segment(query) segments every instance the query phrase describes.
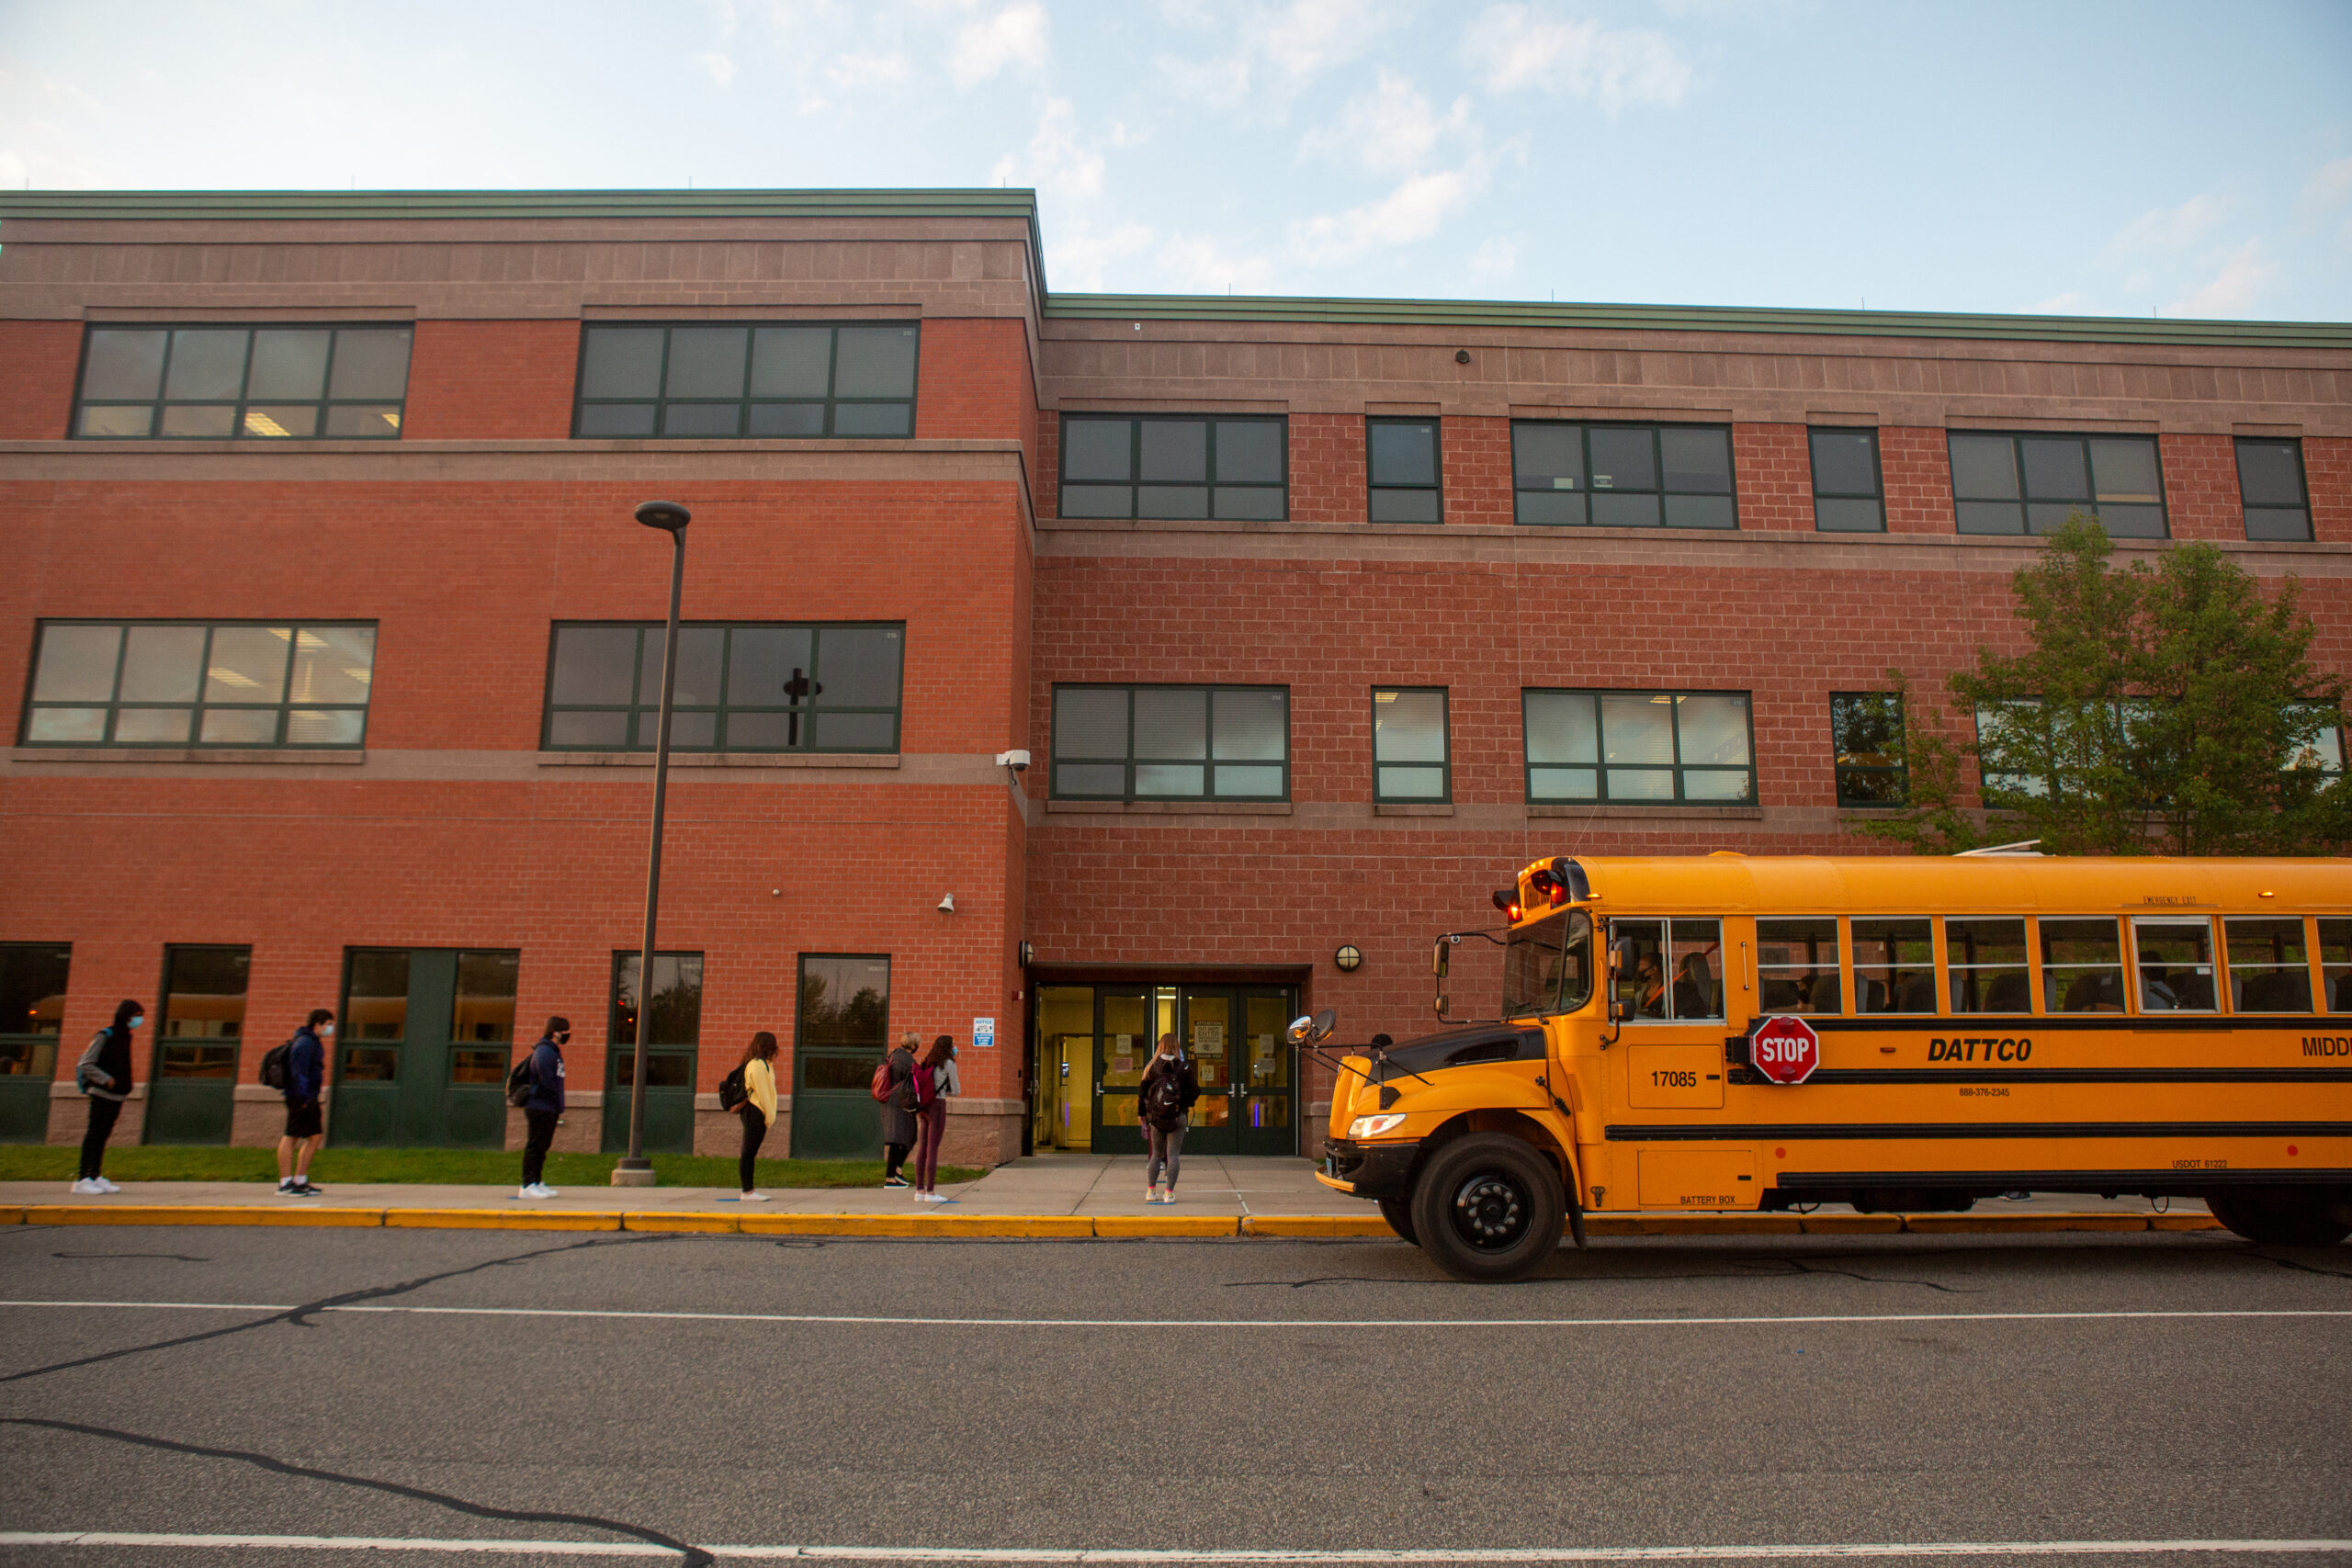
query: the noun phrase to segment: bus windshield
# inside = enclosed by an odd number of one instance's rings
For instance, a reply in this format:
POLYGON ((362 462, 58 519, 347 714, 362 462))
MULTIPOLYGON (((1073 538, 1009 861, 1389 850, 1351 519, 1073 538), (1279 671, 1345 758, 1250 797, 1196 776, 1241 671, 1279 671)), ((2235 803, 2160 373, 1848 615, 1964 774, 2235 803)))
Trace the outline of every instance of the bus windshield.
POLYGON ((1502 1017, 1506 1019, 1578 1010, 1591 998, 1593 983, 1592 928, 1589 917, 1582 910, 1571 910, 1563 917, 1551 919, 1513 931, 1509 935, 1505 957, 1502 1017))

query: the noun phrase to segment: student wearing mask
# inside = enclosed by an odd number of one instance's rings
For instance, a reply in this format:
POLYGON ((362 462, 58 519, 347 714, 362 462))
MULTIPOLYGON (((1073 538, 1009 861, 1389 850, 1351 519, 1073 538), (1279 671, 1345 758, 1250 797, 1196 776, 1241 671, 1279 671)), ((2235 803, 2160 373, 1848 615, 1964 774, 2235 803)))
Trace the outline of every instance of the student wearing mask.
POLYGON ((772 1064, 779 1046, 775 1036, 768 1031, 755 1032, 739 1066, 746 1097, 737 1110, 742 1122, 743 1135, 739 1162, 740 1196, 742 1201, 768 1201, 767 1196, 754 1190, 755 1161, 760 1148, 777 1114, 777 1096, 772 1064))
POLYGON ((565 1074, 561 1047, 571 1040, 571 1026, 566 1017, 551 1016, 539 1040, 534 1044, 528 1062, 529 1091, 523 1107, 527 1127, 519 1197, 543 1200, 560 1195, 542 1181, 545 1160, 565 1106, 565 1074))
POLYGON ((918 1140, 919 1129, 913 1107, 913 1081, 921 1043, 917 1032, 909 1030, 887 1058, 889 1073, 888 1097, 881 1104, 881 1134, 886 1149, 885 1188, 905 1188, 910 1185, 901 1172, 909 1154, 918 1140))
POLYGON ((135 999, 119 1002, 112 1024, 97 1032, 76 1064, 76 1085, 88 1099, 88 1122, 81 1150, 79 1174, 70 1190, 78 1195, 101 1195, 120 1190, 100 1174, 105 1147, 132 1087, 132 1032, 143 1023, 143 1009, 135 999))
POLYGON ((1146 1203, 1172 1204, 1181 1164, 1181 1149, 1192 1108, 1201 1092, 1194 1067, 1182 1054, 1176 1033, 1162 1033, 1156 1055, 1139 1082, 1137 1105, 1148 1145, 1146 1203))
POLYGON ((324 1139, 321 1095, 326 1071, 326 1056, 322 1036, 332 1037, 334 1029, 332 1010, 314 1009, 288 1043, 284 1096, 287 1108, 285 1129, 278 1145, 279 1196, 317 1197, 323 1190, 311 1184, 306 1171, 324 1139))
POLYGON ((919 1137, 916 1153, 916 1201, 935 1203, 947 1201, 935 1191, 936 1172, 947 1113, 944 1097, 955 1092, 954 1047, 952 1037, 942 1033, 917 1065, 912 1084, 919 1137))

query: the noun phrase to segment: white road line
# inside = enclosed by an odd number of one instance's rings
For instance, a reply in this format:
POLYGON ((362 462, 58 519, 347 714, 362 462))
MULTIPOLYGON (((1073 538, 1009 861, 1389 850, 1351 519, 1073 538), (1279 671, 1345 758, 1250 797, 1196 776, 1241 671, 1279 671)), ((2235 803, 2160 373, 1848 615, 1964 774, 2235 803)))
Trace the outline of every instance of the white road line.
MULTIPOLYGON (((1247 1329, 1380 1329, 1576 1328, 2181 1320, 2330 1319, 2352 1317, 2352 1309, 2244 1309, 2064 1311, 1955 1314, 1824 1314, 1396 1320, 933 1317, 904 1315, 727 1313, 721 1312, 353 1304, 311 1308, 317 1314, 425 1315, 891 1326, 1007 1328, 1247 1329)), ((279 1313, 298 1310, 295 1303, 266 1303, 0 1300, 0 1308, 63 1308, 279 1313)))
MULTIPOLYGON (((780 1545, 710 1545, 700 1549, 719 1559, 943 1562, 1241 1564, 1277 1563, 1350 1565, 1479 1562, 1536 1564, 1966 1557, 2147 1556, 2205 1553, 2343 1554, 2352 1551, 2352 1540, 2192 1540, 1968 1541, 1640 1547, 1363 1550, 1263 1549, 1199 1550, 780 1545)), ((168 1549, 280 1550, 526 1554, 542 1557, 679 1558, 677 1550, 642 1543, 322 1536, 0 1531, 0 1546, 77 1546, 168 1549)))

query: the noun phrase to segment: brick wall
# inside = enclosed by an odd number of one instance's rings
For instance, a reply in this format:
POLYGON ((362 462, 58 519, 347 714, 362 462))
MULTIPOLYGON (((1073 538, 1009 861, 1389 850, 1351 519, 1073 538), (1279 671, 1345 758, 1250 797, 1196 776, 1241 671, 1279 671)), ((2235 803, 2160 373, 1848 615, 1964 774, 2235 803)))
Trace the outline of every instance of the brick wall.
POLYGON ((2315 541, 2352 545, 2352 437, 2306 437, 2301 444, 2315 541))
POLYGON ((2246 536, 2233 439, 2226 435, 2204 434, 2166 434, 2159 436, 2159 451, 2170 537, 2180 539, 2244 540, 2246 536))
POLYGON ((1885 426, 1878 431, 1888 533, 1896 534, 1951 534, 1956 532, 1956 513, 1952 498, 1947 432, 1939 428, 1885 426))
POLYGON ((1036 398, 1023 323, 1013 320, 927 319, 922 322, 916 434, 922 438, 1024 438, 1034 450, 1033 424, 1036 398))
POLYGON ((53 440, 65 438, 69 432, 83 332, 80 321, 0 321, 0 440, 53 440))
POLYGON ((577 320, 422 320, 415 323, 403 433, 415 439, 562 439, 571 435, 581 332, 577 320))
POLYGON ((1453 416, 1442 420, 1444 520, 1449 524, 1479 525, 1511 525, 1514 519, 1510 420, 1501 417, 1453 416))
POLYGON ((1805 426, 1790 424, 1735 423, 1732 431, 1738 526, 1744 530, 1811 532, 1815 529, 1809 446, 1805 426))
POLYGON ((1288 420, 1289 466, 1289 516, 1297 522, 1363 524, 1367 519, 1367 462, 1365 423, 1361 414, 1295 413, 1288 420))

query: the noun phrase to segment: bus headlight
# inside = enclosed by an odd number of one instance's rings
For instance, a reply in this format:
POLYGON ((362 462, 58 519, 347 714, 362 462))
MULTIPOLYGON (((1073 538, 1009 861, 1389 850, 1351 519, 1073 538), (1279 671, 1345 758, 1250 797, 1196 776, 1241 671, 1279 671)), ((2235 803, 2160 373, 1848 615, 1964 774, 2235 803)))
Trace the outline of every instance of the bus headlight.
POLYGON ((1399 1126, 1407 1118, 1403 1113, 1387 1113, 1357 1117, 1350 1123, 1349 1137, 1360 1139, 1377 1136, 1399 1126))

